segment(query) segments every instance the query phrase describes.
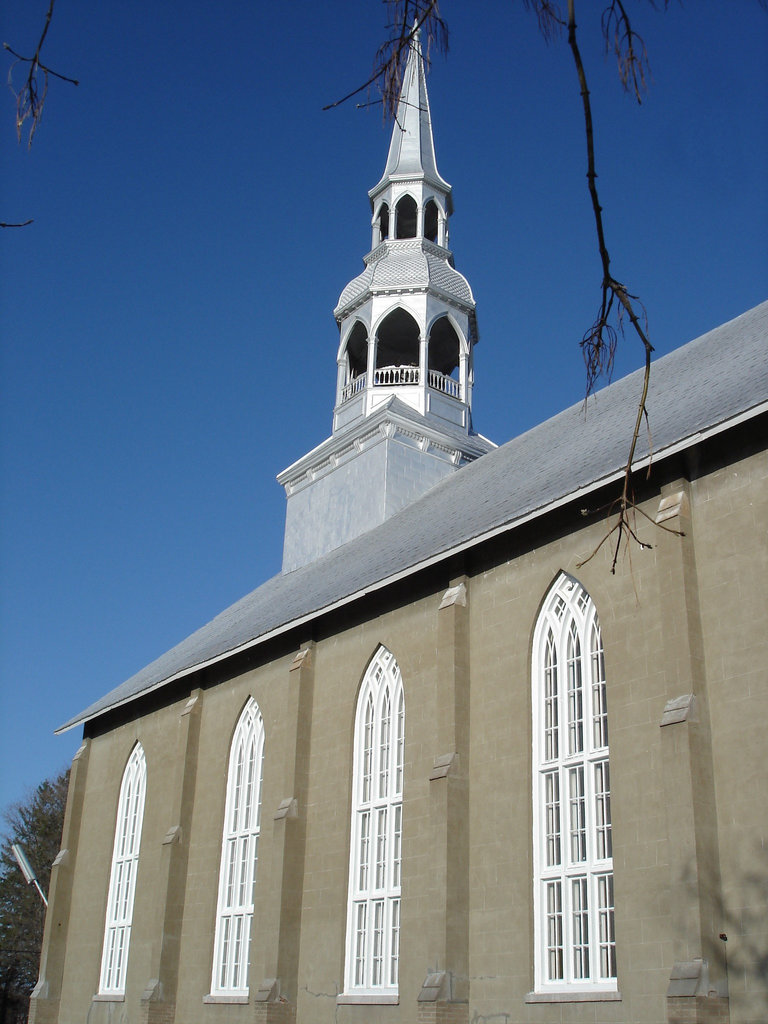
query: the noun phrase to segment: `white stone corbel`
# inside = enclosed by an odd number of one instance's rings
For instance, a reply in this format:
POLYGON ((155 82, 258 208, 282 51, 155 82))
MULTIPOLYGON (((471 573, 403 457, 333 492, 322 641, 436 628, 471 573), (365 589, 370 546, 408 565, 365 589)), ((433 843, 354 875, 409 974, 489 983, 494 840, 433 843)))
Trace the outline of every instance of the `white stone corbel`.
POLYGON ((298 815, 298 808, 297 799, 290 797, 281 801, 273 817, 274 821, 290 818, 296 818, 298 815))
POLYGON ((695 698, 695 694, 686 694, 667 701, 665 706, 660 723, 660 727, 681 723, 687 721, 697 721, 697 711, 695 698))
POLYGON ((462 582, 449 588, 444 594, 438 609, 439 610, 455 605, 467 606, 467 593, 465 584, 462 582))
POLYGON ((311 649, 309 647, 301 649, 297 652, 290 666, 289 672, 295 671, 301 668, 306 664, 309 664, 311 656, 311 649))

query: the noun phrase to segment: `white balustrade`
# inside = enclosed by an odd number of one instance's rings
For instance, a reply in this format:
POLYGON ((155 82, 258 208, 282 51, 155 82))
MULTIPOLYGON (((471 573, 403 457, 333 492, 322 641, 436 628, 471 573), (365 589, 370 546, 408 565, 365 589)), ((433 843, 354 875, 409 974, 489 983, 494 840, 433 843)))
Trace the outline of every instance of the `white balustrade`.
MULTIPOLYGON (((419 367, 411 366, 389 366, 376 369, 374 373, 374 386, 418 385, 420 381, 420 372, 419 367)), ((430 369, 428 373, 428 383, 429 387, 445 395, 460 400, 460 386, 459 381, 438 371, 430 369)), ((341 401, 346 402, 364 390, 367 383, 367 373, 364 372, 352 378, 342 389, 341 401)))
POLYGON ((428 373, 428 379, 429 387, 451 397, 458 399, 460 398, 460 386, 459 381, 438 371, 430 369, 428 373))
POLYGON ((343 387, 341 399, 343 403, 353 397, 365 389, 367 374, 363 373, 354 377, 343 387))
POLYGON ((419 384, 419 367, 413 366, 389 366, 375 369, 374 386, 380 386, 407 385, 419 384))

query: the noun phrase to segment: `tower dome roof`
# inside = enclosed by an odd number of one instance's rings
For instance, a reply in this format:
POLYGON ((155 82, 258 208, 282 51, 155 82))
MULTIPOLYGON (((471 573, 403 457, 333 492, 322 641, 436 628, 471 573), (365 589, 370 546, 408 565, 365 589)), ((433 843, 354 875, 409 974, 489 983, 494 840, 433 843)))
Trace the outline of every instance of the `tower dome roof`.
POLYGON ((350 282, 342 291, 334 315, 338 320, 349 307, 354 307, 371 295, 392 292, 430 289, 463 308, 474 309, 474 300, 470 286, 464 276, 454 269, 446 258, 446 251, 421 239, 409 239, 384 242, 367 257, 365 270, 350 282))

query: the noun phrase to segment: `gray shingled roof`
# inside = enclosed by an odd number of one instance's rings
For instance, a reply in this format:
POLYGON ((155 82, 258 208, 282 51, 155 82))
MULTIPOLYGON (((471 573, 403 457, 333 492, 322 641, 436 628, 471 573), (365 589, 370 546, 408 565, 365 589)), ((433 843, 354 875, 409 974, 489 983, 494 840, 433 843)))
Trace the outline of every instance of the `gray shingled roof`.
MULTIPOLYGON (((622 473, 641 380, 640 370, 600 391, 589 403, 587 415, 581 402, 461 469, 376 528, 306 566, 267 581, 168 652, 62 726, 61 732, 228 654, 257 643, 436 560, 537 515, 622 473)), ((768 408, 768 306, 767 301, 654 363, 648 405, 652 420, 654 460, 695 442, 698 438, 768 408)), ((638 460, 648 455, 644 434, 639 445, 638 460)))

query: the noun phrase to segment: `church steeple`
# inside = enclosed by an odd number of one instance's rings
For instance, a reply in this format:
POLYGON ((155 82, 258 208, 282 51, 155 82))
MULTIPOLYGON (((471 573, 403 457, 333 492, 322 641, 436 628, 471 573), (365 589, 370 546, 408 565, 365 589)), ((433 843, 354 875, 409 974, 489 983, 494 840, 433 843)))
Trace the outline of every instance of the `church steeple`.
POLYGON ((295 569, 382 522, 450 473, 495 446, 472 429, 473 350, 477 340, 475 302, 467 280, 454 269, 447 224, 453 212, 450 185, 438 174, 423 59, 417 32, 411 43, 384 173, 369 195, 372 212, 372 249, 364 258, 365 270, 344 288, 334 313, 340 333, 332 436, 278 476, 288 497, 283 571, 295 569))
POLYGON ((470 432, 471 424, 473 347, 477 340, 474 298, 466 279, 454 269, 447 224, 452 213, 451 187, 438 173, 423 58, 417 31, 411 44, 385 168, 379 183, 369 192, 372 211, 372 250, 364 259, 367 268, 344 289, 334 314, 341 330, 334 430, 350 422, 352 415, 367 416, 393 393, 425 416, 435 415, 470 432))

